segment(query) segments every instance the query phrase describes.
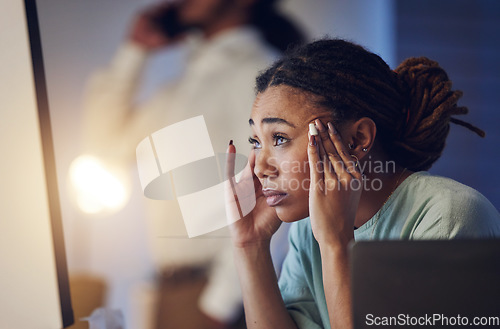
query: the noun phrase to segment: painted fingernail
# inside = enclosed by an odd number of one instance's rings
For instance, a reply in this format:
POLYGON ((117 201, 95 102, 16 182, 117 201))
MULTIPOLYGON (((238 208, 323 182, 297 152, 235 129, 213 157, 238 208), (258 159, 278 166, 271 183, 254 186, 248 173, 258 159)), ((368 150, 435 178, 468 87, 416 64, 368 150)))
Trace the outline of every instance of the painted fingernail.
POLYGON ((337 131, 333 126, 331 122, 328 122, 327 124, 329 132, 332 134, 336 135, 337 133, 337 131))
POLYGON ((311 136, 315 136, 319 134, 315 124, 314 123, 310 123, 309 126, 309 132, 311 136))
POLYGON ((311 134, 309 137, 309 144, 312 146, 316 146, 316 141, 314 135, 311 134))
POLYGON ((233 145, 233 140, 230 140, 229 143, 229 145, 233 145))
POLYGON ((316 126, 319 131, 320 132, 322 133, 326 131, 325 127, 319 119, 316 119, 315 122, 316 126))

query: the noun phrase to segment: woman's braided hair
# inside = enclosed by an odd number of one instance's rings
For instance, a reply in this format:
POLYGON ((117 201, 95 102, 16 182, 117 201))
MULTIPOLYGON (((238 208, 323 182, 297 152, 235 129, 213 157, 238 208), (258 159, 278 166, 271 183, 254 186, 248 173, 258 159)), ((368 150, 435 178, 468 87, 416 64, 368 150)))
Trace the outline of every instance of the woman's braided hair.
POLYGON ((414 171, 427 170, 441 156, 449 130, 449 121, 468 128, 484 138, 485 132, 465 122, 450 116, 468 113, 467 107, 456 106, 463 92, 451 90, 451 83, 445 71, 435 62, 424 57, 407 59, 393 71, 379 56, 368 51, 358 45, 339 39, 326 39, 314 42, 292 50, 257 77, 256 84, 256 92, 261 93, 271 86, 286 85, 306 91, 316 95, 312 100, 331 110, 334 123, 340 125, 348 120, 370 117, 377 126, 377 139, 389 156, 402 166, 414 171))

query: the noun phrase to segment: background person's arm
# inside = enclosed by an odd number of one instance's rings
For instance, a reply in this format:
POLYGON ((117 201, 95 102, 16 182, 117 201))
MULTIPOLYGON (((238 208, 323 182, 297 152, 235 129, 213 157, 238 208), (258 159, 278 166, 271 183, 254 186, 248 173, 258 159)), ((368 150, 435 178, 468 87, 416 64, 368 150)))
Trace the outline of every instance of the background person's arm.
POLYGON ((83 132, 86 151, 101 155, 105 154, 110 157, 126 153, 128 158, 134 153, 136 144, 129 145, 126 150, 121 150, 126 143, 122 142, 130 132, 129 125, 135 121, 132 117, 134 113, 140 111, 134 111, 135 106, 134 101, 139 88, 140 78, 144 69, 147 53, 142 49, 133 43, 126 43, 119 48, 109 67, 101 69, 93 74, 88 82, 84 102, 83 132))
POLYGON ((155 7, 138 14, 133 22, 126 41, 119 49, 109 65, 92 74, 87 85, 84 101, 83 136, 86 151, 112 159, 133 160, 136 144, 156 127, 154 123, 158 121, 158 114, 150 110, 163 109, 162 104, 156 104, 155 97, 140 106, 136 105, 136 98, 140 88, 141 80, 149 55, 156 50, 166 47, 171 43, 155 26, 152 22, 152 15, 162 9, 155 7))

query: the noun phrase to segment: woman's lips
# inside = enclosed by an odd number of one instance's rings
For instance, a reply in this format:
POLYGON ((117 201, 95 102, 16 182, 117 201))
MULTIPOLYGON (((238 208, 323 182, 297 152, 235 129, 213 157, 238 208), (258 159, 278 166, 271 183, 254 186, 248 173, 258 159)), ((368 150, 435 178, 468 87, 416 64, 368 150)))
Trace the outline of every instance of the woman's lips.
POLYGON ((279 205, 287 196, 287 193, 280 191, 265 189, 263 189, 263 193, 266 198, 266 201, 269 206, 272 207, 279 205))

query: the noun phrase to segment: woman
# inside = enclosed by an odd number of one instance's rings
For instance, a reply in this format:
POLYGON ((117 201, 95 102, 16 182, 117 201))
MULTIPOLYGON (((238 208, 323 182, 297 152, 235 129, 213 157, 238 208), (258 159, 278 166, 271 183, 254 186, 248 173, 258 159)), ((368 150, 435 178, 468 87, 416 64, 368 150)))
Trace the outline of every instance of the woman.
MULTIPOLYGON (((321 40, 297 49, 278 61, 257 78, 257 95, 250 118, 252 151, 249 157, 249 165, 240 182, 231 184, 233 193, 238 195, 238 204, 228 202, 236 220, 245 199, 240 192, 253 183, 256 188, 256 204, 252 211, 232 226, 233 242, 243 293, 248 328, 350 328, 352 324, 347 248, 350 241, 372 239, 447 239, 463 237, 492 237, 500 234, 499 214, 489 201, 476 191, 457 182, 425 172, 441 155, 451 122, 464 126, 484 137, 484 131, 451 116, 467 113, 467 108, 456 106, 462 92, 451 91, 451 81, 437 63, 425 58, 407 59, 393 72, 380 57, 354 44, 341 40, 321 40), (279 285, 273 271, 269 251, 269 241, 281 222, 295 222, 290 229, 290 251, 284 263, 279 285)), ((229 153, 235 152, 235 146, 229 145, 229 153)))

